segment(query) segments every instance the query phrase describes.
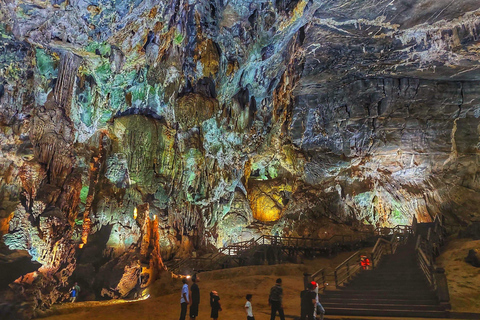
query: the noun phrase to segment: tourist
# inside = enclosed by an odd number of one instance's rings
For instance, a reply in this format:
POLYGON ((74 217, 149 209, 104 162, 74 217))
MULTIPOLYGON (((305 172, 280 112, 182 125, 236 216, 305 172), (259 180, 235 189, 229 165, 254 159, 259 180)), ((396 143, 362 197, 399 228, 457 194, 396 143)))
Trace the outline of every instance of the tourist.
POLYGON ((199 279, 197 275, 195 275, 191 278, 193 283, 190 290, 191 290, 191 299, 190 314, 190 318, 194 319, 199 316, 198 315, 198 308, 200 300, 200 293, 199 288, 197 282, 199 279))
POLYGON ((300 296, 301 298, 301 320, 315 320, 314 312, 315 312, 316 305, 317 299, 316 301, 316 296, 314 282, 310 283, 309 282, 308 288, 301 292, 300 296))
POLYGON ((210 292, 210 299, 211 313, 211 317, 213 320, 217 320, 218 318, 218 312, 222 310, 220 302, 219 303, 220 298, 217 291, 214 291, 210 292))
POLYGON ((362 255, 360 259, 360 264, 363 270, 368 270, 370 266, 370 261, 367 256, 363 255, 362 255))
POLYGON ((179 320, 185 320, 187 312, 187 307, 189 303, 190 305, 189 295, 189 291, 188 287, 187 280, 186 278, 183 278, 182 281, 183 284, 181 294, 181 312, 179 320))
POLYGON ((247 320, 255 320, 254 316, 253 315, 253 311, 251 302, 252 298, 252 294, 247 294, 246 297, 245 311, 247 315, 247 320))
POLYGON ((278 278, 275 285, 271 288, 268 302, 271 307, 271 320, 274 320, 276 316, 277 311, 278 311, 280 319, 281 320, 285 320, 285 319, 282 300, 283 296, 282 279, 278 278))
POLYGON ((314 291, 316 295, 316 306, 314 310, 314 320, 318 314, 319 316, 320 314, 320 320, 323 320, 323 316, 324 318, 325 311, 319 300, 318 289, 319 291, 318 284, 314 281, 312 281, 311 284, 314 288, 314 291))
POLYGON ((70 300, 72 303, 76 301, 76 297, 77 298, 80 291, 80 288, 77 282, 75 282, 73 287, 70 290, 70 300))

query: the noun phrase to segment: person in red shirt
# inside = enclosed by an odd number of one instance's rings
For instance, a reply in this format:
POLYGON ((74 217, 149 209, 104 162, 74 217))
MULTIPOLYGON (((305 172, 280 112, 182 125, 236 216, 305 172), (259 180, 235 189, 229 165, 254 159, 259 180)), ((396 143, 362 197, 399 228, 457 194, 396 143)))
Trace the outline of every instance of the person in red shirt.
POLYGON ((367 270, 369 269, 371 263, 370 262, 370 261, 367 256, 362 255, 360 259, 360 264, 362 268, 362 269, 367 270))

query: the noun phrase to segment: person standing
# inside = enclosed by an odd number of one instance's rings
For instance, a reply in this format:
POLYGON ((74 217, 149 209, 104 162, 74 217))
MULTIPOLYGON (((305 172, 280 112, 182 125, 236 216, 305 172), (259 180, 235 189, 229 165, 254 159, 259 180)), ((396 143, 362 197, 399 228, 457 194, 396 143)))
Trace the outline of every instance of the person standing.
POLYGON ((271 307, 271 315, 270 319, 273 320, 275 319, 277 311, 278 311, 280 319, 281 320, 285 320, 285 319, 282 300, 283 296, 282 279, 278 278, 275 285, 271 288, 269 298, 269 304, 271 307))
POLYGON ((199 288, 197 282, 199 280, 197 276, 195 274, 192 278, 193 283, 190 290, 191 290, 191 299, 190 314, 190 318, 194 319, 198 317, 198 308, 200 300, 200 293, 199 288))
POLYGON ((247 320, 255 320, 254 316, 253 315, 253 310, 251 302, 252 298, 252 294, 247 294, 246 297, 247 303, 246 301, 245 307, 245 311, 247 315, 247 320))
POLYGON ((319 316, 320 314, 320 320, 323 320, 325 312, 325 310, 319 301, 318 289, 319 291, 318 284, 314 281, 312 281, 311 284, 314 287, 314 291, 316 295, 316 305, 314 311, 314 320, 318 314, 319 316))
POLYGON ((179 320, 185 320, 187 312, 187 307, 189 303, 190 305, 189 294, 189 290, 186 277, 182 279, 182 281, 183 284, 181 294, 181 301, 180 299, 181 305, 181 312, 179 320))
POLYGON ((70 299, 72 303, 75 302, 77 297, 78 297, 80 290, 80 288, 77 282, 75 282, 73 287, 70 290, 70 299))
POLYGON ((308 284, 308 288, 301 292, 300 296, 301 298, 301 320, 315 320, 314 311, 315 313, 316 301, 316 294, 314 290, 315 288, 313 282, 308 284))
POLYGON ((213 320, 217 320, 218 318, 218 312, 222 310, 220 302, 219 303, 220 298, 217 291, 214 291, 210 292, 210 297, 211 313, 211 317, 213 320))

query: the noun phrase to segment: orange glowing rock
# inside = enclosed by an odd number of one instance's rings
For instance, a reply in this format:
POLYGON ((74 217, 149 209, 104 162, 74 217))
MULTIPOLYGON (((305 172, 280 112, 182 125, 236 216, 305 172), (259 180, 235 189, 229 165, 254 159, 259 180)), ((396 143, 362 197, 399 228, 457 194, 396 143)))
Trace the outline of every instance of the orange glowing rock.
POLYGON ((220 59, 218 50, 214 42, 210 39, 205 39, 205 40, 198 42, 195 50, 195 54, 194 59, 200 61, 203 67, 202 71, 205 77, 215 76, 219 69, 219 61, 220 59))
POLYGON ((267 222, 279 220, 282 216, 288 202, 285 195, 293 190, 292 186, 276 179, 274 180, 258 181, 254 180, 249 182, 248 197, 254 218, 261 221, 267 222))

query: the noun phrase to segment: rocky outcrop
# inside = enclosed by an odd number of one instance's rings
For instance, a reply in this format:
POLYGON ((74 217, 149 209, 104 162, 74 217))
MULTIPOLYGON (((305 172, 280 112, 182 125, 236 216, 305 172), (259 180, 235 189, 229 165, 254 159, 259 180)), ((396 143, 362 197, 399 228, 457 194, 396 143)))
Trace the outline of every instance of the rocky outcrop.
POLYGON ((467 256, 464 261, 470 264, 475 267, 480 267, 480 259, 478 251, 478 249, 470 249, 467 256))
MULTIPOLYGON (((71 282, 78 281, 85 299, 126 297, 149 284, 164 271, 163 261, 267 234, 326 237, 377 226, 408 224, 415 215, 419 221, 430 221, 436 214, 444 214, 447 224, 467 227, 480 217, 478 153, 480 105, 478 43, 480 23, 478 1, 470 0, 453 5, 451 1, 378 1, 373 7, 369 1, 280 1, 260 3, 252 1, 142 1, 49 1, 26 3, 3 1, 0 10, 0 112, 0 232, 3 244, 11 250, 25 250, 41 267, 20 278, 0 294, 10 301, 32 299, 12 312, 17 318, 33 316, 34 311, 66 298, 71 282)), ((13 261, 12 252, 5 250, 5 261, 13 261)))

